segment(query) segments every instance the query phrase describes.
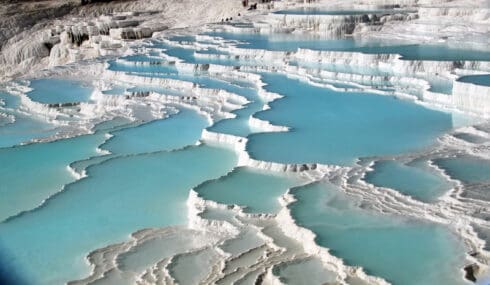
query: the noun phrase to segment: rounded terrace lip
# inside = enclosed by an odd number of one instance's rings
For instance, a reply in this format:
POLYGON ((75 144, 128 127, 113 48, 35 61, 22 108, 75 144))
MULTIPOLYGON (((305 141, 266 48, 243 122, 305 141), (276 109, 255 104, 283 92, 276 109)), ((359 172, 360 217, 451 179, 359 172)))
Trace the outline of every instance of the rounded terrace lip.
MULTIPOLYGON (((474 185, 487 182, 485 170, 479 171, 477 180, 454 165, 454 160, 471 158, 470 166, 480 169, 486 153, 479 152, 490 138, 490 128, 485 125, 467 127, 455 121, 460 114, 451 107, 486 115, 482 104, 474 104, 474 94, 465 99, 453 73, 459 70, 473 71, 489 67, 485 61, 451 61, 455 59, 475 59, 471 51, 451 52, 448 46, 375 44, 351 39, 329 40, 295 33, 294 37, 269 31, 278 23, 259 15, 257 23, 221 24, 173 32, 131 47, 125 56, 49 70, 40 87, 29 93, 25 83, 11 84, 9 91, 19 97, 22 114, 30 112, 59 127, 54 134, 26 146, 8 145, 0 150, 0 159, 13 160, 26 172, 0 171, 0 180, 12 182, 9 187, 36 192, 39 197, 25 195, 26 207, 8 212, 0 226, 0 246, 15 257, 5 262, 7 267, 40 284, 72 282, 86 284, 102 278, 110 282, 163 281, 220 283, 268 281, 293 282, 314 276, 321 282, 346 282, 360 280, 372 284, 412 284, 416 275, 418 284, 461 284, 469 267, 485 270, 484 242, 478 235, 486 213, 480 209, 488 203, 474 185), (68 84, 77 101, 35 101, 36 91, 42 96, 53 87, 68 84), (90 96, 83 99, 71 82, 75 76, 91 82, 90 96), (388 161, 398 164, 388 176, 376 181, 368 178, 388 161), (445 185, 432 197, 409 187, 435 187, 434 181, 445 185), (317 273, 295 279, 290 276, 296 271, 317 273), (43 171, 35 177, 39 165, 30 165, 31 159, 38 159, 43 171), (406 180, 427 179, 414 186, 406 180), (39 193, 44 184, 49 191, 39 193), (187 272, 197 273, 190 280, 187 272), (453 102, 451 95, 461 96, 453 102), (46 179, 57 185, 46 185, 46 179)), ((300 15, 294 15, 295 21, 285 21, 285 26, 308 25, 300 15)), ((329 21, 319 17, 319 26, 329 21)))

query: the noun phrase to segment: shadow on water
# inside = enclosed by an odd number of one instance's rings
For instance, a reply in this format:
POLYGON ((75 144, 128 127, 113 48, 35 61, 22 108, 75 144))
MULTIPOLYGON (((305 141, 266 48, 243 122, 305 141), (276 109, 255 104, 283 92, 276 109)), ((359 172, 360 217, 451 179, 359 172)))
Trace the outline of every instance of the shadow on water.
POLYGON ((5 285, 27 285, 31 284, 19 273, 19 268, 15 268, 12 264, 12 257, 6 249, 0 244, 0 284, 5 285))

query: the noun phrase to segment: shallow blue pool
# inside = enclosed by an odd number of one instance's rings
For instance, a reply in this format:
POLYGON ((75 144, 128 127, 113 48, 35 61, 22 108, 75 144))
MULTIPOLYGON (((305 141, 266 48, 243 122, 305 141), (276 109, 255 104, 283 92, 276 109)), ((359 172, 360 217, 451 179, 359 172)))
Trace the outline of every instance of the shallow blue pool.
POLYGON ((87 170, 88 177, 66 187, 65 191, 48 202, 44 207, 0 225, 0 245, 3 255, 11 257, 2 261, 9 272, 17 272, 31 284, 61 284, 71 279, 81 278, 89 273, 90 269, 84 260, 84 256, 92 250, 110 244, 126 240, 130 233, 143 228, 185 224, 187 219, 186 202, 190 189, 206 180, 217 178, 227 173, 236 164, 236 156, 232 150, 202 145, 173 152, 164 152, 116 158, 91 167, 87 170))
POLYGON ((434 162, 440 167, 447 172, 448 175, 455 179, 468 183, 475 183, 490 182, 490 160, 486 160, 475 157, 467 156, 461 156, 461 157, 442 159, 438 159, 434 162))
POLYGON ((366 181, 377 186, 392 188, 422 201, 432 202, 449 190, 451 186, 444 178, 430 171, 423 161, 409 164, 403 164, 399 162, 391 160, 386 161, 380 161, 375 163, 373 171, 366 174, 366 181))
POLYGON ((469 60, 482 61, 490 61, 490 51, 479 49, 471 49, 467 48, 463 49, 456 48, 445 45, 409 43, 395 40, 389 42, 378 40, 364 40, 352 38, 328 38, 312 35, 274 34, 241 33, 219 32, 215 32, 204 33, 208 35, 219 37, 230 40, 236 40, 244 42, 237 45, 239 47, 251 49, 260 49, 284 51, 295 51, 299 48, 334 51, 359 52, 373 54, 400 54, 402 59, 411 60, 455 61, 469 60))
POLYGON ((428 109, 414 103, 389 97, 364 93, 338 92, 313 86, 306 83, 277 74, 263 74, 263 81, 269 84, 265 87, 268 91, 278 93, 286 97, 270 103, 271 109, 257 114, 256 117, 270 121, 274 124, 288 126, 293 129, 289 132, 252 134, 246 147, 254 159, 286 163, 297 163, 314 162, 347 165, 351 164, 359 157, 394 154, 418 150, 431 145, 438 136, 451 129, 452 123, 450 114, 428 109))
POLYGON ((169 118, 158 120, 143 124, 137 127, 111 132, 114 136, 100 147, 107 150, 114 154, 121 155, 156 152, 162 150, 172 150, 195 144, 199 140, 202 131, 208 124, 207 120, 203 116, 199 115, 193 110, 182 108, 177 114, 173 115, 169 118))
POLYGON ((464 76, 459 78, 458 81, 463 82, 476 84, 477 85, 490 86, 490 74, 486 74, 482 75, 476 75, 464 76))
POLYGON ((409 285, 423 285, 444 284, 448 285, 467 284, 463 279, 463 273, 461 269, 465 261, 463 245, 451 232, 442 226, 399 217, 378 214, 360 209, 351 197, 347 197, 342 191, 331 185, 318 183, 295 189, 293 193, 298 200, 290 206, 293 216, 299 224, 311 230, 317 234, 317 244, 330 249, 333 255, 343 258, 347 264, 362 266, 368 274, 380 276, 394 284, 409 285))
POLYGON ((47 104, 63 103, 86 102, 90 100, 90 96, 93 89, 82 82, 71 80, 50 78, 48 79, 38 79, 30 81, 30 87, 34 89, 26 94, 34 101, 47 104))
POLYGON ((278 173, 257 170, 244 167, 246 168, 238 168, 228 175, 217 180, 206 183, 195 189, 203 198, 219 202, 225 204, 233 204, 245 207, 245 212, 254 213, 275 213, 280 210, 279 197, 287 191, 291 187, 301 184, 301 180, 296 177, 292 177, 278 173))
MULTIPOLYGON (((144 122, 130 120, 131 115, 146 109, 145 97, 108 107, 107 121, 96 125, 94 133, 53 142, 11 147, 30 140, 51 135, 64 126, 57 126, 22 109, 19 97, 0 93, 1 113, 15 115, 16 121, 11 124, 0 123, 0 275, 7 273, 22 284, 60 284, 87 276, 91 269, 84 258, 95 249, 127 240, 130 234, 141 229, 179 225, 185 227, 189 215, 187 201, 191 188, 202 197, 219 203, 240 205, 250 214, 276 214, 284 209, 279 199, 289 188, 297 200, 288 206, 299 225, 316 232, 318 245, 331 249, 331 254, 344 259, 346 264, 363 267, 367 273, 401 285, 463 284, 463 269, 467 249, 458 237, 444 226, 404 217, 380 214, 369 207, 369 200, 348 196, 334 185, 318 183, 303 186, 307 174, 274 172, 242 165, 235 150, 224 144, 199 142, 203 129, 248 138, 246 148, 253 159, 283 163, 319 163, 352 166, 362 158, 377 162, 365 178, 375 186, 388 187, 424 202, 435 202, 453 186, 424 160, 407 163, 389 160, 384 157, 421 151, 433 145, 438 137, 453 129, 455 118, 451 113, 430 109, 406 100, 364 92, 339 92, 317 86, 280 73, 260 73, 266 91, 285 96, 270 103, 268 110, 255 83, 256 73, 247 75, 244 67, 238 71, 228 66, 255 66, 276 69, 286 65, 353 74, 387 76, 372 85, 380 90, 393 91, 397 86, 387 77, 396 73, 395 66, 369 66, 282 60, 272 61, 235 56, 232 49, 225 49, 237 41, 239 48, 295 51, 299 48, 379 54, 396 53, 409 60, 490 60, 490 51, 451 48, 445 45, 429 45, 346 38, 339 39, 284 33, 263 34, 208 32, 211 36, 223 37, 226 41, 200 40, 194 34, 168 37, 174 44, 153 39, 142 46, 152 48, 142 55, 139 46, 133 55, 107 59, 110 70, 143 77, 176 79, 193 83, 193 90, 183 90, 166 83, 152 86, 119 82, 101 82, 95 86, 109 86, 113 89, 102 91, 108 95, 127 95, 133 92, 154 92, 176 96, 166 107, 180 110, 166 119, 144 122), (178 103, 178 96, 198 96, 199 88, 224 90, 246 98, 250 102, 233 112, 237 117, 211 123, 201 113, 221 108, 217 103, 221 98, 199 97, 199 112, 178 103), (249 124, 251 117, 268 121, 275 125, 290 127, 289 132, 269 132, 249 124), (222 64, 235 71, 210 72, 206 64, 222 64), (85 171, 87 176, 77 181, 75 174, 85 171), (179 69, 179 60, 189 64, 179 69), (103 155, 98 149, 108 150, 111 154, 103 155), (35 207, 51 196, 42 207, 35 207), (178 59, 166 60, 165 54, 178 59)), ((48 104, 89 102, 93 87, 79 81, 48 78, 32 80, 28 96, 34 101, 48 104)), ((468 197, 485 200, 487 195, 480 186, 490 183, 490 162, 472 157, 437 159, 436 164, 454 178, 478 187, 478 191, 463 189, 468 197)), ((272 269, 278 277, 296 284, 304 284, 309 276, 320 282, 335 282, 336 273, 326 271, 316 257, 301 256, 299 261, 284 262, 272 269)), ((160 260, 162 252, 177 252, 162 239, 120 256, 121 269, 140 270, 160 260)), ((235 241, 219 245, 226 251, 233 252, 265 241, 252 235, 255 230, 250 229, 235 241)), ((348 11, 296 10, 278 14, 354 15, 396 12, 391 10, 348 11)), ((437 75, 427 78, 433 91, 451 94, 452 82, 437 75)), ((355 89, 363 82, 340 82, 326 75, 325 81, 313 78, 311 82, 332 84, 338 88, 355 89)), ((202 216, 224 221, 233 215, 222 209, 206 209, 202 216)), ((461 81, 486 84, 487 77, 461 77, 461 81)), ((234 28, 254 28, 254 23, 233 23, 234 28)), ((477 141, 481 138, 461 133, 458 138, 477 141)), ((275 224, 263 231, 280 231, 275 224)), ((229 111, 230 106, 225 104, 220 111, 229 111)), ((179 256, 177 262, 192 258, 179 256)), ((238 217, 245 224, 249 218, 238 217)), ((252 219, 260 224, 258 215, 252 219)))
POLYGON ((0 126, 0 148, 13 146, 28 142, 34 139, 45 138, 56 134, 58 130, 58 126, 46 121, 42 116, 34 116, 17 111, 20 106, 20 98, 14 95, 0 92, 0 98, 4 103, 5 108, 2 112, 9 115, 14 116, 15 120, 14 122, 0 126))

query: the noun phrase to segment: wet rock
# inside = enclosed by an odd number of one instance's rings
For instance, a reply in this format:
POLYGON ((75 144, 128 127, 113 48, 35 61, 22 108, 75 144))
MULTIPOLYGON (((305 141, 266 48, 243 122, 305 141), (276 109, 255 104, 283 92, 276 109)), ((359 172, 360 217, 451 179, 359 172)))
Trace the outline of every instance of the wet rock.
POLYGON ((298 171, 301 172, 307 170, 308 170, 308 166, 306 164, 302 164, 301 166, 300 164, 298 171))
POLYGON ((78 102, 68 102, 66 103, 54 103, 48 104, 48 107, 53 108, 70 107, 77 106, 81 104, 78 102))
POLYGON ((465 279, 470 280, 468 281, 476 282, 477 280, 475 276, 477 273, 479 268, 477 264, 472 264, 470 265, 469 265, 464 268, 465 274, 465 279))

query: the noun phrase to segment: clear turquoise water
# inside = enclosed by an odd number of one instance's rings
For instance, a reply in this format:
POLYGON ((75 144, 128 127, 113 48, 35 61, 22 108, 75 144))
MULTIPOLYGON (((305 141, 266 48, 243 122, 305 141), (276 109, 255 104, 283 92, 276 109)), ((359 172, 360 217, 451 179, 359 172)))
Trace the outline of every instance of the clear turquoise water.
POLYGON ((169 40, 179 42, 194 42, 196 41, 196 37, 193 35, 176 35, 168 38, 169 40))
POLYGON ((175 46, 165 43, 159 42, 155 42, 155 47, 162 49, 167 55, 178 58, 184 62, 188 63, 201 64, 212 64, 229 65, 233 66, 246 63, 246 61, 238 61, 231 59, 209 59, 197 57, 195 55, 200 53, 205 54, 227 54, 223 52, 212 48, 204 50, 199 50, 194 48, 188 47, 184 48, 175 46))
POLYGON ((40 118, 33 117, 18 113, 14 113, 16 120, 14 124, 8 124, 4 126, 0 127, 0 135, 2 138, 0 141, 0 147, 9 147, 20 144, 29 142, 34 139, 44 138, 49 137, 57 133, 57 127, 47 122, 40 118))
POLYGON ((293 163, 317 162, 346 165, 351 164, 359 157, 410 152, 431 145, 436 137, 452 128, 451 114, 427 109, 418 105, 391 97, 362 93, 338 92, 309 85, 300 81, 277 74, 263 74, 263 81, 268 84, 265 89, 285 96, 285 98, 272 102, 270 110, 259 113, 256 117, 270 121, 275 124, 292 127, 292 132, 251 134, 246 148, 252 157, 262 160, 293 163))
POLYGON ((422 60, 445 61, 473 60, 478 61, 490 61, 490 52, 483 50, 461 49, 445 46, 447 45, 436 45, 414 44, 398 44, 378 46, 375 44, 356 49, 355 51, 374 54, 378 53, 389 54, 398 54, 402 55, 402 59, 409 60, 422 60))
POLYGON ((458 81, 469 83, 472 83, 477 85, 490 86, 490 74, 487 74, 483 75, 478 75, 464 76, 458 79, 458 81))
MULTIPOLYGON (((355 51, 369 53, 396 53, 401 54, 403 59, 412 60, 447 60, 451 61, 458 60, 490 60, 490 53, 481 50, 461 49, 457 49, 442 45, 420 45, 416 44, 392 43, 370 40, 371 41, 348 39, 329 39, 318 37, 301 35, 279 34, 268 35, 250 34, 238 34, 213 32, 207 34, 215 36, 221 36, 228 39, 238 40, 246 42, 238 45, 239 47, 256 48, 274 50, 295 50, 299 47, 304 48, 327 50, 350 51, 355 51)), ((212 59, 205 59, 195 58, 192 53, 192 49, 186 49, 171 47, 167 46, 169 54, 178 57, 187 62, 204 64, 207 63, 236 66, 237 65, 259 65, 264 63, 252 60, 212 59)), ((394 73, 383 70, 364 67, 334 65, 329 67, 322 64, 321 68, 331 71, 375 75, 384 75, 394 73)), ((446 94, 452 94, 452 82, 435 78, 425 78, 431 85, 430 91, 446 94)), ((296 63, 292 62, 293 65, 308 66, 308 63, 296 63)), ((220 53, 216 51, 199 51, 202 53, 220 53)), ((388 80, 384 85, 392 85, 388 80)))
POLYGON ((95 132, 102 131, 114 131, 125 127, 129 127, 134 125, 138 123, 124 117, 116 117, 114 118, 109 120, 103 121, 97 124, 93 127, 93 131, 95 132))
POLYGON ((110 61, 109 64, 109 70, 118 71, 128 71, 128 68, 129 69, 134 72, 150 72, 171 73, 176 73, 177 71, 175 67, 165 64, 152 65, 136 64, 130 64, 122 63, 115 61, 110 61))
POLYGON ((51 78, 47 79, 41 79, 31 80, 29 86, 35 90, 27 93, 28 96, 34 101, 47 104, 56 103, 86 102, 90 100, 90 96, 92 92, 92 88, 84 84, 84 83, 72 80, 58 79, 51 78))
MULTIPOLYGON (((120 71, 127 72, 131 74, 148 77, 167 78, 192 82, 197 84, 201 87, 205 88, 220 89, 246 97, 254 96, 256 90, 252 90, 249 88, 244 88, 238 84, 234 84, 223 79, 209 76, 206 72, 198 73, 200 72, 192 73, 187 72, 179 73, 176 72, 172 73, 163 73, 153 70, 141 71, 139 65, 119 65, 120 71)), ((164 93, 170 88, 159 86, 137 86, 128 90, 129 92, 144 91, 152 91, 164 93)), ((179 58, 187 60, 192 63, 198 63, 192 58, 194 57, 187 58, 183 55, 179 55, 179 58)))
POLYGON ((232 85, 233 89, 229 89, 246 98, 250 103, 246 104, 244 108, 231 112, 236 115, 236 118, 230 119, 226 119, 218 122, 214 124, 210 127, 208 129, 212 131, 222 133, 245 137, 252 133, 257 131, 249 125, 248 122, 251 116, 262 109, 265 103, 259 98, 257 93, 255 89, 245 88, 238 88, 232 85))
MULTIPOLYGON (((210 130, 227 134, 230 134, 244 137, 255 131, 255 130, 248 125, 249 116, 262 109, 263 103, 258 96, 257 91, 249 86, 244 86, 239 82, 233 82, 230 80, 226 80, 219 78, 215 78, 205 74, 200 75, 196 74, 192 75, 188 74, 162 74, 158 73, 142 74, 134 73, 141 76, 176 79, 195 83, 196 84, 203 88, 219 89, 242 96, 251 102, 245 105, 244 108, 231 112, 237 115, 237 117, 232 119, 224 119, 209 127, 210 130)), ((149 91, 179 96, 187 94, 159 86, 138 86, 127 90, 130 92, 149 91)), ((130 72, 132 71, 132 67, 127 66, 124 71, 130 72)))
MULTIPOLYGON (((349 73, 353 74, 370 75, 379 75, 377 76, 393 75, 393 71, 384 70, 377 67, 363 66, 333 63, 325 63, 310 61, 299 61, 295 60, 290 62, 291 65, 309 68, 317 68, 328 71, 332 72, 349 73)), ((391 84, 387 79, 382 82, 385 86, 390 86, 391 84)))
POLYGON ((28 142, 33 139, 48 137, 57 133, 56 126, 45 121, 44 119, 31 116, 16 111, 20 104, 20 98, 7 93, 0 92, 0 98, 5 104, 4 108, 9 108, 2 111, 3 113, 13 115, 15 118, 15 123, 4 125, 0 127, 0 148, 9 147, 23 143, 28 142))
POLYGON ((299 224, 311 230, 317 234, 317 243, 332 250, 331 253, 344 259, 347 264, 363 266, 369 274, 380 276, 395 284, 407 285, 458 284, 466 284, 462 278, 461 269, 464 262, 464 253, 461 241, 457 240, 453 234, 441 226, 385 215, 377 215, 366 210, 362 210, 338 189, 330 185, 320 184, 312 184, 293 191, 298 201, 291 205, 292 214, 299 224))
POLYGON ((207 182, 195 189, 203 198, 219 202, 225 204, 234 204, 246 207, 244 212, 257 213, 274 213, 280 210, 279 197, 286 192, 289 188, 302 183, 298 178, 290 177, 278 173, 261 171, 246 167, 236 169, 231 173, 224 177, 214 181, 207 182))
POLYGON ((145 54, 134 54, 136 55, 132 55, 123 57, 120 58, 127 61, 134 62, 162 62, 162 59, 161 59, 157 57, 151 57, 145 54))
POLYGON ((219 122, 210 127, 209 130, 221 133, 229 134, 239 136, 245 137, 256 130, 249 126, 248 121, 251 115, 260 110, 264 103, 258 101, 248 104, 245 108, 232 112, 238 116, 232 119, 226 119, 219 122))
POLYGON ((236 40, 245 42, 237 45, 239 47, 254 49, 261 49, 285 51, 295 51, 299 48, 318 50, 341 51, 360 52, 372 54, 398 54, 402 55, 402 59, 411 60, 424 60, 447 61, 469 60, 482 61, 490 61, 490 52, 485 50, 471 49, 461 49, 450 47, 446 45, 410 44, 397 41, 396 40, 389 42, 373 40, 359 40, 351 38, 342 38, 338 39, 324 38, 317 36, 310 36, 286 34, 273 34, 269 35, 265 34, 238 33, 220 32, 210 32, 206 35, 221 37, 230 40, 236 40))
POLYGON ((158 120, 147 123, 134 128, 125 129, 113 132, 113 137, 100 147, 107 150, 114 154, 121 155, 150 152, 155 152, 161 150, 172 150, 195 144, 199 140, 202 131, 208 124, 206 119, 192 110, 183 108, 176 114, 167 119, 158 120))
POLYGON ((282 51, 295 51, 299 48, 304 48, 318 50, 341 50, 352 49, 361 46, 361 43, 351 39, 328 39, 317 36, 285 34, 263 34, 241 33, 219 32, 207 32, 206 35, 223 38, 227 40, 234 40, 244 42, 237 45, 239 47, 253 49, 262 49, 282 51))
POLYGON ((392 188, 422 201, 428 202, 432 202, 449 190, 451 189, 451 185, 445 181, 443 177, 437 176, 436 174, 429 172, 427 168, 423 168, 417 165, 412 164, 408 165, 393 160, 381 161, 375 163, 373 171, 366 174, 366 181, 377 186, 392 188))
POLYGON ((105 131, 111 131, 113 138, 101 147, 114 153, 108 161, 101 160, 86 164, 89 177, 68 185, 63 192, 53 197, 41 208, 17 217, 0 225, 0 245, 8 249, 23 248, 6 261, 0 260, 10 270, 19 269, 21 275, 27 279, 26 283, 46 284, 59 283, 88 273, 82 256, 97 247, 123 239, 132 232, 141 228, 186 223, 185 201, 190 189, 203 181, 219 177, 231 169, 236 162, 235 154, 230 150, 206 146, 192 147, 173 152, 165 152, 195 144, 204 128, 208 125, 207 120, 192 110, 183 108, 180 112, 165 120, 159 120, 134 127, 123 127, 129 123, 125 120, 117 120, 97 125, 98 133, 66 140, 3 150, 8 156, 0 156, 14 166, 2 170, 0 174, 8 183, 2 185, 1 190, 12 199, 2 200, 6 206, 2 208, 6 215, 18 209, 21 202, 25 204, 26 210, 32 208, 54 190, 58 190, 65 184, 72 182, 74 178, 67 172, 66 166, 74 161, 88 158, 96 154, 94 149, 105 140, 105 131), (21 168, 30 180, 14 179, 21 168), (36 232, 35 243, 28 245, 33 238, 27 227, 36 232), (42 163, 31 164, 33 157, 39 159, 42 163), (85 240, 79 244, 73 242, 81 237, 85 240), (18 195, 21 190, 26 195, 18 195), (118 158, 113 155, 126 155, 118 158))
POLYGON ((42 143, 10 148, 6 148, 0 149, 0 165, 9 167, 0 167, 0 197, 0 222, 22 211, 29 210, 38 206, 47 197, 57 192, 62 190, 63 185, 75 181, 75 177, 68 171, 67 166, 72 162, 97 155, 96 149, 105 139, 103 132, 93 135, 82 136, 50 143, 42 143), (19 173, 20 173, 29 179, 19 179, 19 173))
MULTIPOLYGON (((245 167, 235 168, 237 161, 236 153, 229 149, 208 145, 195 145, 203 129, 250 138, 247 149, 254 158, 281 162, 317 162, 351 165, 358 157, 411 152, 429 146, 437 136, 453 128, 451 115, 392 98, 362 93, 342 93, 320 88, 277 74, 262 74, 267 90, 285 95, 284 99, 271 103, 271 110, 261 112, 264 104, 250 84, 211 76, 205 71, 178 72, 172 64, 142 65, 138 63, 160 61, 157 57, 138 54, 123 58, 131 64, 110 61, 110 69, 142 76, 180 79, 195 83, 202 87, 220 89, 243 96, 252 102, 234 113, 237 118, 220 121, 212 126, 193 110, 185 109, 167 119, 137 124, 118 119, 98 125, 95 134, 51 143, 0 149, 0 169, 0 196, 8 198, 0 200, 0 219, 31 208, 64 185, 66 189, 53 197, 42 207, 0 223, 0 274, 7 272, 25 284, 57 284, 86 276, 89 271, 84 258, 91 250, 128 239, 128 234, 143 228, 185 224, 187 220, 186 198, 193 187, 206 199, 245 206, 249 213, 276 213, 280 208, 277 198, 289 188, 303 183, 298 178, 245 167), (289 133, 258 133, 246 123, 256 111, 256 117, 293 128, 289 133), (103 142, 105 132, 115 135, 101 146, 114 154, 96 158, 95 148, 103 142), (76 182, 65 168, 69 163, 78 171, 86 169, 88 177, 76 182)), ((333 254, 345 259, 348 264, 364 266, 369 274, 383 277, 395 284, 461 284, 464 247, 445 227, 389 216, 383 216, 358 208, 357 204, 334 187, 317 184, 293 190, 299 201, 290 206, 299 223, 317 233, 319 244, 332 249, 333 254)), ((239 47, 289 51, 304 48, 381 53, 399 53, 408 59, 458 60, 471 59, 490 60, 490 53, 451 49, 447 47, 359 41, 352 39, 329 39, 299 35, 206 33, 244 42, 239 47)), ((431 201, 446 191, 442 182, 417 164, 399 165, 380 163, 372 174, 374 181, 425 201, 431 201)), ((32 81, 30 97, 42 103, 88 102, 91 88, 74 81, 43 79, 32 81)), ((0 146, 10 146, 34 138, 54 133, 53 126, 31 117, 16 113, 17 123, 0 127, 0 146)), ((121 267, 137 270, 185 247, 176 237, 171 244, 155 241, 121 257, 121 267)), ((199 59, 195 54, 226 54, 215 49, 197 50, 153 42, 151 55, 158 56, 160 51, 194 64, 255 65, 253 61, 230 59, 199 59)), ((442 167, 472 181, 486 181, 487 164, 445 161, 442 167)), ((305 277, 303 269, 320 271, 318 262, 306 261, 279 269, 279 276, 300 284, 305 277)), ((222 246, 227 251, 238 253, 262 243, 252 231, 222 246)), ((108 94, 122 94, 126 92, 152 91, 178 96, 183 94, 165 86, 115 86, 108 94)), ((336 71, 382 74, 386 71, 361 67, 333 66, 336 71)), ((0 98, 13 108, 18 105, 18 97, 0 94, 0 98)), ((448 84, 434 80, 433 90, 449 91, 448 84)), ((170 39, 179 42, 195 42, 195 36, 178 36, 170 39)), ((318 274, 316 280, 333 278, 331 273, 318 274)), ((218 211, 206 213, 211 217, 225 219, 218 211)))
POLYGON ((0 99, 2 102, 2 107, 9 108, 16 108, 19 106, 20 102, 20 98, 17 96, 13 95, 9 93, 0 91, 0 99))
POLYGON ((130 233, 142 228, 157 227, 186 223, 187 212, 185 203, 190 189, 203 181, 222 176, 236 164, 235 152, 225 149, 203 145, 172 152, 163 152, 116 158, 91 167, 87 170, 89 177, 67 186, 65 191, 48 201, 44 207, 23 215, 0 225, 0 245, 8 249, 16 249, 11 252, 12 258, 3 261, 5 267, 13 271, 20 270, 29 283, 44 284, 59 284, 73 278, 81 278, 90 271, 83 258, 91 250, 126 239, 130 233))
POLYGON ((462 156, 462 157, 434 160, 435 164, 445 170, 447 174, 453 178, 464 182, 471 183, 475 183, 490 182, 490 161, 474 157, 468 156, 462 156))

